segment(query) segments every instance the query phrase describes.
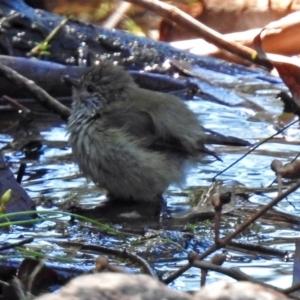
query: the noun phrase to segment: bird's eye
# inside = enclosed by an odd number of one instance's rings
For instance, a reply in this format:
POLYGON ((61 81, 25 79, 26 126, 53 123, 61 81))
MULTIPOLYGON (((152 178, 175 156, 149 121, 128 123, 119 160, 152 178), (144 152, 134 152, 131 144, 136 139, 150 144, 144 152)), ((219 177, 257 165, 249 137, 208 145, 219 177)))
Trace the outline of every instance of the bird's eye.
POLYGON ((86 89, 89 93, 93 93, 95 91, 95 87, 92 85, 88 85, 86 88, 86 89))

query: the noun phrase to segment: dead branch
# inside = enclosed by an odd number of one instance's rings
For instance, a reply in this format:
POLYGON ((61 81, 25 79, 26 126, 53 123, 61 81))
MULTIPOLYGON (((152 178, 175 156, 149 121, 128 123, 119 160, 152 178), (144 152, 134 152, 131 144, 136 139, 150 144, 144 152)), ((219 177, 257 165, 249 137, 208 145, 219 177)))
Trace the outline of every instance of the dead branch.
POLYGON ((268 70, 273 68, 270 63, 266 59, 262 59, 257 56, 257 52, 252 49, 245 46, 239 44, 233 41, 224 40, 223 35, 211 29, 181 10, 169 4, 156 0, 127 0, 128 2, 136 4, 141 6, 147 9, 154 11, 163 17, 174 22, 180 26, 185 29, 193 32, 208 42, 213 44, 234 54, 253 63, 266 67, 268 70))
POLYGON ((70 114, 70 109, 65 106, 52 97, 45 91, 32 81, 28 79, 12 69, 4 65, 0 64, 0 74, 12 82, 17 86, 24 89, 30 93, 36 100, 44 106, 61 116, 62 119, 67 120, 70 114))

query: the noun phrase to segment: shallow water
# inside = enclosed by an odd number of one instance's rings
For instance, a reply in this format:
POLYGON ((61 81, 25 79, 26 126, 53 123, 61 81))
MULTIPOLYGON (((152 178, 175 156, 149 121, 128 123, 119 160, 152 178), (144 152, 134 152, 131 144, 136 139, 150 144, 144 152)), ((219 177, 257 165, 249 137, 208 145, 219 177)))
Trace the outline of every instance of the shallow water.
MULTIPOLYGON (((49 209, 53 210, 70 201, 87 208, 93 208, 106 201, 105 194, 79 175, 77 165, 72 161, 71 150, 67 143, 66 125, 55 117, 46 119, 36 119, 44 140, 42 150, 36 159, 28 159, 22 152, 6 151, 5 156, 13 171, 17 173, 19 162, 27 162, 27 167, 23 183, 30 196, 34 198, 40 210, 49 209)), ((230 135, 246 139, 253 143, 275 133, 274 120, 280 113, 282 108, 281 102, 275 99, 276 93, 285 88, 283 84, 273 84, 254 78, 242 78, 233 82, 232 78, 224 77, 223 81, 218 77, 218 83, 231 90, 237 97, 232 102, 237 103, 242 99, 249 99, 264 108, 266 112, 258 112, 244 106, 230 107, 204 100, 199 97, 187 102, 190 108, 197 113, 204 126, 226 135, 230 135)), ((115 248, 126 248, 141 254, 149 251, 150 259, 157 271, 166 275, 186 263, 186 253, 182 249, 172 250, 165 244, 160 248, 156 246, 142 245, 136 248, 131 245, 132 241, 139 239, 134 235, 127 241, 97 233, 80 223, 67 224, 68 217, 60 218, 59 226, 56 220, 42 222, 29 229, 13 226, 10 231, 11 235, 1 234, 1 241, 14 241, 20 232, 25 236, 35 236, 35 241, 27 248, 44 251, 51 256, 59 255, 66 256, 67 251, 60 245, 59 241, 78 241, 100 244, 115 248)), ((271 161, 275 158, 279 158, 284 162, 289 162, 298 152, 298 146, 279 142, 271 142, 265 144, 217 178, 229 183, 239 183, 248 187, 266 187, 274 180, 274 173, 270 168, 271 161)), ((239 158, 247 149, 219 146, 213 148, 219 155, 223 162, 208 157, 188 174, 184 190, 172 185, 166 193, 167 204, 171 211, 187 210, 193 205, 189 196, 191 188, 210 186, 215 175, 239 158)), ((229 250, 230 258, 223 266, 228 267, 238 267, 246 273, 256 278, 283 288, 292 285, 292 261, 287 262, 277 258, 236 252, 229 250)), ((290 252, 294 251, 294 240, 299 237, 298 226, 277 224, 273 221, 259 220, 256 224, 259 228, 245 233, 240 239, 246 242, 264 244, 290 252)), ((213 242, 213 228, 209 225, 197 222, 192 246, 178 233, 174 232, 170 235, 175 241, 190 250, 203 251, 213 242)), ((195 290, 199 288, 199 270, 192 268, 176 280, 171 285, 180 290, 195 290)), ((295 192, 287 201, 283 200, 278 206, 288 213, 297 215, 299 207, 299 192, 295 192)), ((264 204, 277 194, 273 192, 262 196, 250 196, 249 200, 254 203, 264 204)), ((223 234, 233 230, 237 223, 237 218, 233 216, 232 221, 228 220, 222 230, 223 234)), ((224 278, 231 280, 224 275, 210 271, 207 282, 211 282, 224 278)), ((11 141, 13 136, 8 133, 0 135, 0 147, 11 141)), ((79 252, 72 255, 79 258, 89 266, 93 263, 94 254, 85 259, 79 252)), ((288 136, 297 138, 299 134, 297 125, 285 132, 288 136)), ((231 100, 226 91, 218 91, 217 96, 230 104, 231 100)), ((114 220, 112 224, 118 228, 123 228, 122 220, 114 220)), ((151 231, 151 224, 146 223, 141 225, 147 231, 151 231)), ((2 124, 0 128, 6 127, 8 123, 2 124)), ((103 216, 96 216, 101 220, 103 216)))

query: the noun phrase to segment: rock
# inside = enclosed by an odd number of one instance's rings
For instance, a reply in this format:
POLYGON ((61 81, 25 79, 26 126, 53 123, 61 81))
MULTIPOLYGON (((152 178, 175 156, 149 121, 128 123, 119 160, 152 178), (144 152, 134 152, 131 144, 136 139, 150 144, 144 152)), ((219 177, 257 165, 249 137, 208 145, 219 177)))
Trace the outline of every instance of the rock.
POLYGON ((166 300, 193 300, 193 297, 187 294, 173 290, 157 280, 147 275, 135 275, 116 273, 101 273, 97 274, 80 276, 74 279, 69 283, 57 292, 52 294, 47 294, 37 298, 34 300, 130 300, 157 300, 161 299, 166 300))
POLYGON ((282 294, 271 289, 265 287, 261 285, 248 282, 233 282, 219 281, 206 286, 199 291, 194 295, 194 300, 256 300, 280 300, 289 299, 282 294))
POLYGON ((265 287, 258 284, 254 284, 249 282, 232 282, 220 281, 206 286, 193 295, 177 291, 170 288, 159 281, 147 275, 136 275, 120 273, 100 273, 89 275, 82 275, 72 280, 65 286, 61 288, 58 292, 44 295, 34 300, 157 300, 161 299, 166 300, 254 300, 258 299, 263 300, 283 300, 288 298, 276 291, 265 287))
MULTIPOLYGON (((8 189, 12 189, 12 194, 11 198, 7 204, 5 209, 5 213, 9 213, 26 211, 35 210, 35 205, 33 201, 22 187, 16 180, 13 174, 9 168, 6 164, 3 157, 0 152, 0 198, 8 189)), ((14 217, 9 218, 11 221, 16 220, 26 220, 31 219, 36 216, 35 215, 25 215, 14 217)), ((3 218, 0 218, 0 223, 7 220, 3 218)))

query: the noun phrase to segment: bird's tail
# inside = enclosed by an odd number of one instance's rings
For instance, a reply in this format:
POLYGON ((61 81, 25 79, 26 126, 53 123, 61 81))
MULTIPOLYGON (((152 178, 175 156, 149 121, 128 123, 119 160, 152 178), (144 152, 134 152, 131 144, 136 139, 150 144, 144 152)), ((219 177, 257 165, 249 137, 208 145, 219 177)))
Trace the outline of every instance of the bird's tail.
POLYGON ((251 146, 252 144, 245 140, 231 136, 225 136, 212 130, 204 128, 204 132, 208 134, 205 135, 205 144, 216 144, 221 145, 240 146, 251 146))

